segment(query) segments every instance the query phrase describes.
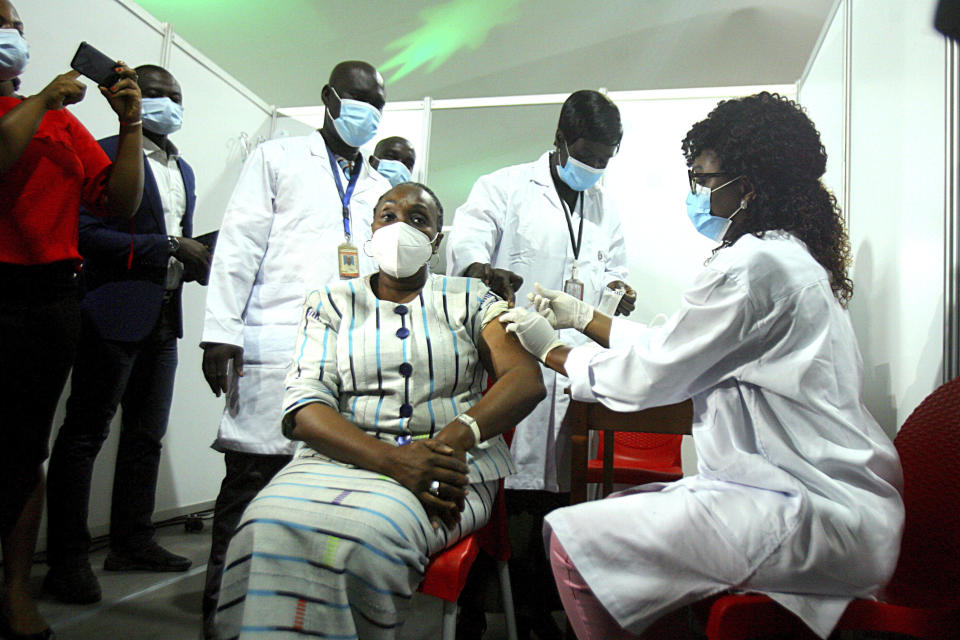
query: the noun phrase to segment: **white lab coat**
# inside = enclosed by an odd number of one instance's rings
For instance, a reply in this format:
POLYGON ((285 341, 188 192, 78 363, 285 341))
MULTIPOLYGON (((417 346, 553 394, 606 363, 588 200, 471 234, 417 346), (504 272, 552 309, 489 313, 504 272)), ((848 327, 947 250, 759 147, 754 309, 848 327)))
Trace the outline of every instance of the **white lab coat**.
POLYGON ((545 528, 553 531, 603 605, 621 625, 637 633, 671 609, 733 587, 765 593, 800 617, 823 638, 829 634, 851 598, 874 595, 891 576, 897 559, 904 515, 901 470, 894 446, 862 404, 862 363, 849 317, 832 295, 826 271, 811 257, 802 241, 780 231, 758 238, 749 234, 719 252, 684 297, 680 308, 664 326, 655 329, 615 319, 608 351, 591 344, 573 348, 565 362, 574 399, 601 402, 614 410, 631 411, 693 398, 693 436, 698 457, 698 474, 672 484, 648 485, 613 498, 561 509, 549 514, 545 528))
MULTIPOLYGON (((293 454, 294 444, 282 435, 280 423, 285 374, 292 352, 306 287, 339 280, 336 249, 344 240, 342 205, 331 169, 325 143, 318 131, 307 136, 272 140, 258 146, 246 163, 226 209, 215 252, 207 294, 203 341, 230 344, 243 347, 243 377, 237 379, 227 400, 214 448, 260 454, 293 454)), ((391 184, 364 161, 350 204, 354 244, 359 248, 361 275, 374 271, 375 263, 363 253, 363 244, 369 237, 375 203, 391 184)), ((339 167, 341 184, 345 190, 347 183, 339 167)))
MULTIPOLYGON (((447 244, 447 269, 449 274, 459 275, 472 263, 479 262, 515 272, 525 279, 517 295, 517 305, 527 304, 526 296, 536 281, 546 288, 560 289, 572 273, 573 251, 563 208, 549 170, 549 153, 545 153, 535 162, 508 167, 482 177, 475 184, 466 203, 457 209, 447 244)), ((565 377, 543 366, 543 377, 548 396, 517 427, 510 447, 519 472, 505 480, 507 489, 546 490, 556 492, 569 490, 569 435, 560 429, 570 400, 563 391, 568 385, 565 377)), ((599 304, 603 289, 609 282, 627 279, 626 257, 620 219, 599 184, 585 191, 583 199, 584 219, 579 278, 584 284, 584 301, 594 306, 599 304)), ((569 344, 579 344, 585 340, 579 332, 564 329, 558 336, 569 344)), ((575 236, 580 222, 579 205, 571 214, 575 236)))

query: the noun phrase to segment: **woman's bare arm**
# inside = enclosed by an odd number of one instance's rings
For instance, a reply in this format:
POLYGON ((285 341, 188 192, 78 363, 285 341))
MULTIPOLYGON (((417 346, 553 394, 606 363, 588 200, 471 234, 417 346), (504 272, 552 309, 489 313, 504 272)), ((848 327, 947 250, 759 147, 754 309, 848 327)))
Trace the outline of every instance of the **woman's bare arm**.
MULTIPOLYGON (((546 397, 539 362, 525 350, 515 336, 507 334, 502 324, 494 319, 482 331, 479 349, 480 358, 489 374, 497 381, 478 402, 465 413, 476 419, 483 441, 512 428, 546 397)), ((460 421, 454 420, 437 435, 437 439, 463 450, 471 449, 476 443, 472 431, 460 421)))

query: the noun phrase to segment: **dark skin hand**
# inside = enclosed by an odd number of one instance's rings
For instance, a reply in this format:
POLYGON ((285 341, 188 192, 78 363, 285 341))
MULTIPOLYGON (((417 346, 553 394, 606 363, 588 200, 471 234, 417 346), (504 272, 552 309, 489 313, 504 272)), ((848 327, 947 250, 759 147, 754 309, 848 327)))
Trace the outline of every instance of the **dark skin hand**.
POLYGON ((111 87, 99 87, 100 92, 108 101, 120 121, 119 136, 117 152, 107 187, 107 207, 111 214, 120 217, 131 217, 138 209, 142 195, 143 179, 142 126, 129 124, 141 121, 141 93, 138 85, 136 72, 120 60, 115 70, 121 78, 111 87))
POLYGON ((216 397, 229 392, 229 370, 231 363, 235 373, 238 377, 243 377, 243 349, 235 345, 220 343, 203 343, 204 353, 202 363, 202 368, 205 379, 216 397))
POLYGON ((504 269, 494 268, 488 263, 475 262, 466 268, 462 274, 465 277, 470 277, 479 279, 507 302, 510 307, 515 306, 515 293, 522 285, 524 281, 523 277, 511 271, 504 269))
POLYGON ((396 446, 367 434, 326 404, 314 403, 301 408, 294 416, 295 425, 291 435, 293 439, 304 441, 314 449, 335 459, 391 477, 414 494, 423 506, 435 528, 443 524, 451 528, 457 525, 466 494, 468 468, 462 456, 453 448, 439 441, 430 439, 418 439, 404 446, 396 446), (435 480, 442 482, 438 497, 430 493, 429 486, 435 480))
POLYGON ((625 292, 614 315, 619 315, 628 316, 635 310, 636 292, 627 283, 618 280, 608 283, 607 288, 614 289, 623 288, 625 292))
POLYGON ((199 242, 190 238, 179 237, 179 250, 173 255, 184 264, 184 281, 195 281, 202 285, 206 285, 208 283, 211 260, 210 252, 206 246, 199 242))

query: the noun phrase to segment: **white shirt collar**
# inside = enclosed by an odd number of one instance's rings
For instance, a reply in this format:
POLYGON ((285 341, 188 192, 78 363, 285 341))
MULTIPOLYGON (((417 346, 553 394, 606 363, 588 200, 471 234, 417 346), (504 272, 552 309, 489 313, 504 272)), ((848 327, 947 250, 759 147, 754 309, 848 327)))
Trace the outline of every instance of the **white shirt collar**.
POLYGON ((167 160, 177 158, 179 154, 177 147, 173 143, 168 140, 167 145, 170 150, 169 155, 166 150, 157 145, 154 141, 143 135, 142 142, 143 150, 144 154, 150 156, 150 155, 161 154, 163 158, 167 160))

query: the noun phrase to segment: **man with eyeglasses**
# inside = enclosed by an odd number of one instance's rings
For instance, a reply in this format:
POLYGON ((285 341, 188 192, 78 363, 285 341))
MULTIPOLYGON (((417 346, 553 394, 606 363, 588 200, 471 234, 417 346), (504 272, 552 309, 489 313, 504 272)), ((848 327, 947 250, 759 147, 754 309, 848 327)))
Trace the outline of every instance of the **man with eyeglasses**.
MULTIPOLYGON (((478 179, 466 203, 457 209, 447 246, 447 269, 450 274, 479 278, 513 304, 524 304, 537 285, 546 289, 565 290, 595 307, 600 305, 604 289, 626 291, 615 312, 627 316, 634 310, 635 293, 627 284, 626 252, 619 218, 598 182, 622 140, 622 127, 618 107, 597 91, 583 90, 571 94, 562 106, 553 149, 531 163, 507 167, 478 179)), ((540 639, 561 637, 549 613, 559 602, 544 553, 541 532, 543 515, 569 502, 569 432, 561 427, 569 404, 566 378, 545 367, 543 376, 548 396, 517 428, 510 448, 519 472, 505 480, 511 540, 524 542, 512 545, 512 575, 521 639, 532 629, 540 639)), ((558 332, 558 339, 581 342, 586 339, 578 332, 567 329, 558 332)), ((458 640, 469 638, 466 623, 458 640)))

